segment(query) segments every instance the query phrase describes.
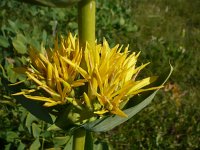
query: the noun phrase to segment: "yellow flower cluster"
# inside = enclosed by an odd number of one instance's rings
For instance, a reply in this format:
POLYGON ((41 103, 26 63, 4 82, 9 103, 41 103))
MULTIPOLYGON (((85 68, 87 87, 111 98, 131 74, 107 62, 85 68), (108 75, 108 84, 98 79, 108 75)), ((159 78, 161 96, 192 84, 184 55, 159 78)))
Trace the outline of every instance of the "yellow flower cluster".
POLYGON ((156 77, 148 77, 141 80, 136 80, 138 73, 149 63, 136 67, 136 64, 139 54, 129 52, 127 46, 122 52, 122 46, 117 45, 111 49, 105 39, 102 44, 95 44, 95 47, 92 47, 87 43, 85 49, 80 49, 78 39, 70 34, 66 39, 61 38, 60 46, 57 39, 55 40, 54 49, 43 49, 44 53, 38 53, 34 48, 30 48, 29 54, 31 62, 30 68, 15 68, 18 72, 22 71, 27 75, 28 79, 35 83, 35 88, 27 90, 27 89, 12 95, 18 95, 22 94, 26 97, 33 100, 44 101, 44 106, 49 107, 61 104, 71 104, 79 109, 86 108, 94 114, 101 115, 108 113, 116 114, 123 117, 127 117, 127 115, 121 110, 131 97, 137 94, 145 91, 158 89, 162 87, 153 87, 145 89, 143 88, 156 80, 156 77), (42 95, 30 94, 32 93, 41 89, 47 93, 42 95))

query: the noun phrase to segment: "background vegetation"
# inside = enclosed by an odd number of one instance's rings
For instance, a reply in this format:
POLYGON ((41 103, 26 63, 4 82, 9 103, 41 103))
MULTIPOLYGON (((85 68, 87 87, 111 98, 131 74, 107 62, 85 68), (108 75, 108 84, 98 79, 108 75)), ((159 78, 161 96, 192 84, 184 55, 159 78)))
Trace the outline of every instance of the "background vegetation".
MULTIPOLYGON (((125 149, 198 149, 200 146, 200 106, 199 98, 200 82, 200 57, 200 0, 189 1, 185 0, 115 0, 97 0, 96 36, 99 42, 105 37, 112 45, 118 43, 126 45, 130 43, 130 49, 134 51, 141 51, 140 62, 152 62, 146 70, 145 74, 161 74, 169 65, 169 60, 175 68, 173 74, 167 85, 158 94, 152 104, 127 122, 111 131, 104 133, 95 134, 94 136, 99 138, 98 141, 110 143, 110 147, 118 150, 125 149)), ((77 11, 76 6, 63 9, 34 6, 16 1, 12 0, 1 0, 0 5, 0 63, 5 69, 5 74, 1 67, 0 76, 0 143, 3 145, 0 149, 33 149, 50 148, 67 149, 65 145, 68 139, 65 132, 46 130, 50 126, 39 120, 33 116, 17 103, 14 99, 10 97, 10 92, 7 88, 7 84, 4 79, 7 78, 10 82, 14 82, 19 79, 23 79, 23 77, 16 75, 11 68, 15 66, 26 65, 27 61, 27 49, 30 44, 40 49, 41 42, 47 47, 52 46, 53 40, 56 34, 66 35, 70 31, 77 35, 77 11)))

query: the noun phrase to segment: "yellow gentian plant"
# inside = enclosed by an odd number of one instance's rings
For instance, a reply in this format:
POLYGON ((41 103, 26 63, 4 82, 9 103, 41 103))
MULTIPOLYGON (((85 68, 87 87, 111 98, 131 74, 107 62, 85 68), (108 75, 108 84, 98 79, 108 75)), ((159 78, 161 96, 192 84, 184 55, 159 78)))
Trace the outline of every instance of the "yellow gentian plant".
POLYGON ((20 72, 26 74, 28 80, 30 80, 35 86, 31 89, 22 89, 22 91, 12 95, 22 95, 29 99, 44 102, 43 107, 51 107, 57 105, 63 105, 68 104, 73 106, 80 110, 85 109, 92 114, 92 116, 101 116, 109 114, 115 114, 124 117, 128 117, 122 110, 123 108, 130 98, 142 92, 161 88, 162 86, 143 88, 155 81, 158 77, 148 77, 143 79, 137 80, 137 76, 141 70, 150 63, 147 63, 137 67, 136 64, 139 54, 134 53, 130 54, 127 47, 122 51, 122 46, 117 45, 111 49, 105 39, 103 44, 95 44, 94 48, 87 44, 84 50, 79 48, 79 42, 77 38, 73 37, 70 32, 69 35, 66 39, 60 38, 62 39, 59 47, 58 40, 56 40, 54 49, 43 50, 43 54, 39 52, 34 48, 30 48, 29 52, 30 60, 30 67, 15 68, 15 72, 20 72), (46 95, 34 94, 42 90, 46 93, 46 95), (81 63, 84 60, 86 64, 85 68, 81 67, 81 63), (80 93, 82 86, 85 89, 80 93))
MULTIPOLYGON (((55 115, 57 119, 54 123, 58 126, 69 130, 73 127, 78 128, 74 133, 74 143, 71 149, 82 149, 86 146, 85 139, 86 131, 104 131, 109 130, 129 119, 147 105, 148 105, 154 96, 158 89, 162 88, 162 83, 158 86, 148 86, 158 78, 155 76, 142 79, 137 78, 140 71, 146 67, 149 63, 146 63, 139 66, 136 64, 140 53, 130 52, 128 46, 123 49, 123 46, 117 45, 111 48, 105 39, 102 44, 98 44, 95 40, 95 0, 83 0, 78 3, 78 15, 79 33, 78 37, 74 36, 70 33, 65 37, 57 38, 55 39, 54 48, 46 49, 43 46, 41 52, 32 47, 29 50, 30 65, 27 67, 21 67, 15 68, 16 72, 25 74, 27 76, 27 80, 32 84, 31 88, 22 89, 21 91, 13 94, 15 96, 22 95, 29 101, 33 101, 41 103, 42 107, 38 107, 38 109, 48 108, 49 113, 55 115), (134 101, 133 97, 150 90, 157 90, 149 94, 145 99, 135 106, 129 106, 129 101, 134 101)), ((40 3, 44 5, 49 3, 40 3)))

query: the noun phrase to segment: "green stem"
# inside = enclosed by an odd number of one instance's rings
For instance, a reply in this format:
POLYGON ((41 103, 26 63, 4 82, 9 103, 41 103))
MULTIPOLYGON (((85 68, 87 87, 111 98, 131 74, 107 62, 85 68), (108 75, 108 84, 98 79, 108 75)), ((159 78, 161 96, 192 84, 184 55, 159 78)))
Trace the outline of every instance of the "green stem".
POLYGON ((76 130, 74 134, 73 145, 73 150, 84 150, 85 144, 86 134, 86 130, 83 128, 78 129, 77 132, 76 130))
POLYGON ((80 45, 81 47, 85 47, 86 41, 92 46, 96 45, 95 44, 95 11, 96 5, 95 0, 83 0, 79 2, 78 7, 78 21, 79 39, 80 45))
MULTIPOLYGON (((89 43, 91 47, 94 47, 95 45, 95 14, 96 4, 95 0, 83 0, 78 3, 78 26, 79 38, 80 48, 85 48, 87 42, 89 43)), ((80 128, 74 133, 73 148, 75 150, 84 150, 85 146, 86 138, 86 136, 90 133, 86 134, 86 130, 84 128, 80 128)), ((84 67, 85 62, 83 60, 82 65, 84 67)))

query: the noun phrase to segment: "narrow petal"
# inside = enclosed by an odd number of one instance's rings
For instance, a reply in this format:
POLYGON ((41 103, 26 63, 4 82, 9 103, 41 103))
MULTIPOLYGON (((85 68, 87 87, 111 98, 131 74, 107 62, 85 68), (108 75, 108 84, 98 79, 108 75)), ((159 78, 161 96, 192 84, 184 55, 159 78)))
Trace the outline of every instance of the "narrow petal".
POLYGON ((25 97, 29 99, 40 101, 52 102, 56 102, 51 98, 49 98, 41 96, 36 96, 28 95, 24 94, 25 97))
POLYGON ((86 104, 86 105, 91 111, 93 108, 91 102, 91 101, 86 93, 84 92, 83 94, 84 100, 86 104))
POLYGON ((150 84, 155 81, 158 77, 154 76, 155 77, 150 77, 143 79, 139 81, 136 81, 134 85, 130 90, 128 93, 129 94, 144 87, 150 84))
POLYGON ((128 117, 127 114, 126 114, 121 110, 120 109, 115 107, 115 109, 111 110, 111 113, 118 115, 122 117, 128 117))

